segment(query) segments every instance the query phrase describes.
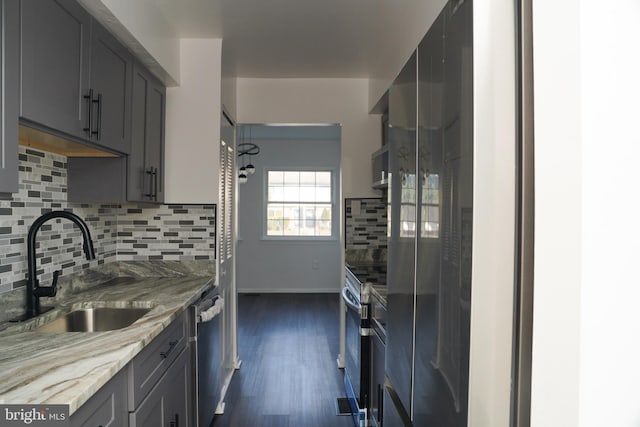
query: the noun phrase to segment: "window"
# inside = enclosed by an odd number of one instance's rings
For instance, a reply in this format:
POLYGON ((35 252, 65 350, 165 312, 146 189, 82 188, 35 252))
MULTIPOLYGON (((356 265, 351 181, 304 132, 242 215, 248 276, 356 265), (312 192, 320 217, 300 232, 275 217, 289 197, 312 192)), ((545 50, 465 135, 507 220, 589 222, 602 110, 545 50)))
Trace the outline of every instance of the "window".
POLYGON ((400 222, 401 226, 400 233, 400 237, 411 237, 415 236, 416 230, 416 178, 415 173, 408 173, 401 170, 400 172, 401 178, 401 201, 400 222))
MULTIPOLYGON (((425 238, 438 238, 439 234, 440 213, 439 212, 439 199, 440 195, 439 184, 439 175, 423 173, 421 179, 422 183, 421 194, 421 224, 420 237, 425 238)), ((415 174, 403 173, 401 170, 402 188, 401 186, 400 229, 400 237, 405 237, 409 238, 416 236, 416 211, 415 207, 416 191, 416 178, 415 174)))
POLYGON ((266 232, 267 236, 321 236, 330 237, 332 233, 332 173, 328 171, 267 171, 267 201, 266 232))
POLYGON ((440 194, 439 187, 439 174, 431 174, 423 173, 422 192, 422 197, 421 218, 423 226, 421 233, 421 237, 426 238, 438 238, 439 234, 439 198, 440 194))

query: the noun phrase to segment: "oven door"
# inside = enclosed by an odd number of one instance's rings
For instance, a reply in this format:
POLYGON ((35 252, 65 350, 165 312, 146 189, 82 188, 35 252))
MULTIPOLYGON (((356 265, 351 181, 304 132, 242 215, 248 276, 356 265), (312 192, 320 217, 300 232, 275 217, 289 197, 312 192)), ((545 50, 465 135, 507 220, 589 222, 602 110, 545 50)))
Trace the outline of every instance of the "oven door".
POLYGON ((342 294, 346 307, 346 318, 345 373, 344 379, 346 395, 349 401, 356 426, 366 426, 366 420, 367 394, 368 386, 367 377, 363 375, 363 371, 370 368, 363 358, 368 356, 368 335, 363 332, 368 330, 363 327, 363 306, 360 302, 359 299, 349 287, 344 287, 342 294))

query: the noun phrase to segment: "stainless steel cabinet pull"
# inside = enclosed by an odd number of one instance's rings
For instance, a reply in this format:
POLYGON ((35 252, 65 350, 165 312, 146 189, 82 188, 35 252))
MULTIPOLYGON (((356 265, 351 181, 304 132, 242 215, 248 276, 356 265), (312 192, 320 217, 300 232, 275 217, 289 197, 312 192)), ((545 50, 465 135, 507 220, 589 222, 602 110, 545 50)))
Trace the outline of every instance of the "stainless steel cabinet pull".
POLYGON ((161 352, 160 355, 163 358, 167 358, 169 355, 173 350, 177 344, 179 340, 169 341, 169 347, 166 352, 161 352))

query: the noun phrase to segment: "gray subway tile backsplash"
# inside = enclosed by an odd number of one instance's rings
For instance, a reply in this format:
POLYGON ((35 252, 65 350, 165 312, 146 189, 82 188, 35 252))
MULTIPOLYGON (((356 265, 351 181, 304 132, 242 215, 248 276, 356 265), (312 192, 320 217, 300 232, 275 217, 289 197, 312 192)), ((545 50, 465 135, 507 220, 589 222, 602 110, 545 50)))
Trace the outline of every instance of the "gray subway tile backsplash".
POLYGON ((0 294, 24 286, 27 271, 26 250, 26 238, 30 224, 40 215, 51 210, 70 210, 84 218, 90 229, 96 252, 96 260, 86 261, 83 255, 81 234, 72 222, 61 219, 54 220, 42 227, 38 236, 38 268, 41 283, 47 283, 52 277, 53 271, 62 269, 62 274, 74 273, 86 268, 114 261, 215 259, 215 205, 178 205, 144 206, 128 204, 119 205, 77 204, 67 202, 67 157, 20 146, 19 155, 19 192, 8 198, 0 199, 0 294))

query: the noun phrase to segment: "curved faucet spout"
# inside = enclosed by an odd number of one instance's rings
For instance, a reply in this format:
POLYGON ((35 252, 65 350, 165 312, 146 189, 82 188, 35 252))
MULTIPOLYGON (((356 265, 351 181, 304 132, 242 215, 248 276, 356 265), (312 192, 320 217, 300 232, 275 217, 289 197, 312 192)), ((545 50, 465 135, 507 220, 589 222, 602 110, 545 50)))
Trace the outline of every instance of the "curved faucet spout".
POLYGON ((83 249, 87 260, 91 260, 95 259, 95 253, 89 229, 86 223, 80 217, 73 213, 68 211, 52 211, 42 215, 35 220, 29 229, 27 241, 28 257, 27 298, 27 310, 26 317, 28 318, 36 316, 40 314, 40 303, 39 298, 42 296, 55 296, 56 290, 55 283, 51 290, 44 292, 39 289, 39 284, 36 271, 36 240, 37 234, 43 224, 52 219, 57 218, 65 218, 73 222, 79 227, 83 237, 83 249))

